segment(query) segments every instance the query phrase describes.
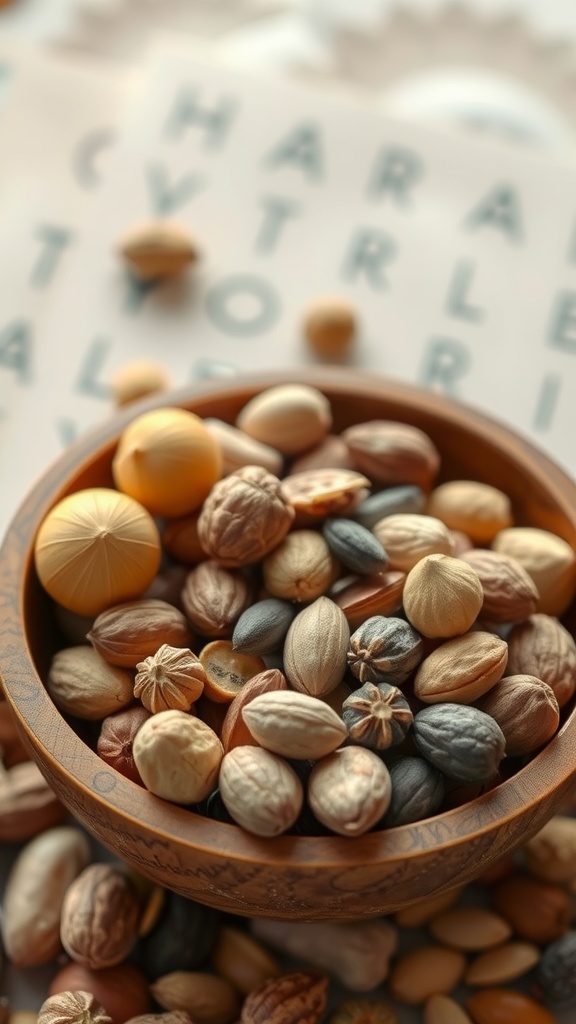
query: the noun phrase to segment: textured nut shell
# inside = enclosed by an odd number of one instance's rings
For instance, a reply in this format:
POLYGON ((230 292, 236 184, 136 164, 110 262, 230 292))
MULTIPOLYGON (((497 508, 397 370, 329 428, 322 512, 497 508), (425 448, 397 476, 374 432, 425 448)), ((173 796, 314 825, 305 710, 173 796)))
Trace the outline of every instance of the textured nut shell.
POLYGON ((520 977, 536 966, 540 958, 540 950, 535 944, 518 941, 512 941, 483 953, 474 958, 469 965, 464 980, 467 985, 473 986, 505 984, 520 977))
POLYGON ((0 780, 0 833, 3 842, 22 842, 63 821, 67 813, 35 763, 30 761, 25 761, 12 766, 0 780))
POLYGON ((106 1011, 90 992, 77 991, 75 992, 64 992, 48 997, 39 1008, 37 1020, 38 1024, 113 1024, 106 1011))
POLYGON ((205 418, 204 423, 218 444, 223 458, 222 476, 225 476, 247 465, 259 465, 276 476, 280 477, 282 473, 284 460, 282 454, 276 449, 269 445, 250 437, 243 431, 221 420, 213 418, 205 418))
POLYGON ((339 565, 322 535, 314 530, 300 529, 289 533, 276 548, 264 559, 263 566, 264 585, 268 593, 277 598, 299 601, 310 601, 325 594, 339 574, 339 565))
POLYGON ((124 960, 137 940, 140 905, 137 892, 126 874, 112 864, 91 864, 82 871, 69 886, 63 899, 60 932, 62 944, 69 955, 78 963, 94 969, 116 966, 124 960))
POLYGON ((167 1011, 161 1013, 156 1013, 142 1014, 138 1016, 130 1018, 126 1024, 193 1024, 188 1012, 177 1010, 167 1011))
POLYGON ((389 772, 381 759, 371 751, 360 747, 351 746, 342 748, 324 758, 313 768, 308 781, 308 800, 313 813, 327 827, 338 834, 348 836, 360 835, 366 832, 382 818, 388 807, 391 796, 391 784, 389 772))
POLYGON ((303 799, 302 785, 295 772, 287 762, 271 752, 252 746, 235 747, 223 756, 218 782, 221 796, 227 809, 236 822, 248 831, 258 836, 277 836, 288 830, 295 822, 301 810, 303 799))
POLYGON ((325 695, 336 688, 344 676, 350 632, 345 615, 337 605, 326 597, 320 597, 296 616, 288 630, 283 651, 285 674, 292 687, 298 691, 319 697, 325 695))
POLYGON ((354 425, 343 431, 343 436, 360 471, 365 473, 376 483, 388 486, 400 484, 415 484, 426 490, 430 489, 440 465, 440 455, 430 438, 422 431, 410 425, 393 421, 375 420, 354 425))
POLYGON ((143 506, 127 495, 105 488, 93 488, 77 491, 61 500, 48 514, 41 525, 36 538, 34 552, 36 570, 43 586, 52 598, 67 609, 82 615, 96 615, 107 607, 140 594, 153 580, 160 565, 161 551, 160 537, 153 519, 143 506))
POLYGON ((64 967, 52 978, 49 988, 50 995, 66 991, 89 991, 103 1005, 115 1024, 123 1024, 130 1017, 148 1012, 151 1002, 149 992, 148 983, 143 973, 131 964, 124 963, 112 968, 96 971, 72 961, 64 967))
POLYGON ((259 694, 242 709, 242 716, 254 738, 267 750, 290 759, 318 759, 336 750, 348 736, 346 726, 338 714, 324 702, 304 693, 299 693, 287 689, 259 694))
POLYGON ((53 657, 46 680, 46 687, 50 696, 58 708, 62 711, 83 719, 100 720, 130 704, 133 699, 133 676, 128 670, 111 665, 104 661, 97 651, 87 645, 59 650, 53 657))
POLYGON ((506 739, 506 754, 511 757, 522 756, 536 750, 551 738, 557 731, 560 719, 559 706, 553 691, 544 681, 528 675, 509 675, 498 681, 493 688, 476 702, 476 706, 493 717, 502 730, 506 739))
POLYGON ((206 798, 215 787, 223 751, 222 745, 213 730, 201 720, 181 711, 169 710, 154 715, 142 725, 134 740, 133 753, 135 764, 147 789, 156 795, 180 804, 196 803, 206 798))
POLYGON ((228 707, 222 726, 221 739, 225 753, 237 746, 258 745, 257 741, 250 731, 243 715, 244 708, 258 695, 272 691, 287 690, 287 683, 284 675, 279 669, 269 669, 254 676, 243 685, 228 707))
POLYGON ((262 558, 278 545, 291 527, 294 517, 294 509, 284 500, 280 480, 260 466, 246 466, 215 484, 204 503, 198 522, 199 539, 208 556, 228 567, 237 567, 255 562, 262 558))
POLYGON ((225 568, 211 560, 199 564, 187 575, 181 598, 185 612, 193 626, 204 636, 214 638, 230 636, 237 619, 248 606, 251 598, 251 589, 245 577, 239 572, 225 568))
POLYGON ((154 655, 137 664, 137 672, 134 684, 134 696, 140 699, 147 710, 153 713, 170 709, 189 711, 204 689, 206 674, 200 661, 189 649, 172 647, 164 643, 154 655))
POLYGON ((428 514, 439 518, 452 530, 463 531, 475 544, 488 544, 498 532, 512 525, 512 513, 510 500, 504 492, 488 484, 472 480, 452 480, 438 486, 431 493, 428 500, 427 509, 428 514))
POLYGON ((308 385, 288 384, 269 388, 257 395, 246 404, 237 417, 236 426, 250 436, 277 449, 284 454, 293 455, 304 451, 320 443, 329 431, 332 424, 331 408, 328 399, 317 389, 308 385))
POLYGON ((297 512, 317 519, 343 512, 354 507, 358 499, 370 485, 370 480, 363 475, 351 470, 341 469, 318 469, 292 473, 282 481, 283 494, 297 512))
POLYGON ((400 1002, 413 1005, 424 1004, 433 994, 447 994, 455 988, 463 976, 466 968, 466 958, 462 952, 435 945, 422 945, 417 948, 404 954, 397 959, 392 968, 388 983, 391 994, 400 1002))
POLYGON ((483 602, 481 612, 484 618, 494 623, 505 623, 521 621, 535 612, 538 599, 538 591, 531 577, 519 562, 511 557, 490 549, 474 548, 461 554, 461 559, 474 568, 481 582, 483 593, 483 602))
POLYGON ((475 1024, 493 1024, 498 1021, 504 1024, 557 1024, 557 1018, 540 1003, 525 994, 505 988, 491 988, 474 994, 466 999, 465 1005, 475 1024))
POLYGON ((188 1013, 194 1024, 230 1024, 237 1019, 240 1003, 238 994, 230 982, 225 979, 209 973, 197 971, 175 971, 158 978, 150 987, 151 993, 155 1001, 166 1010, 183 1010, 188 1013))
POLYGON ((484 596, 481 583, 474 569, 461 560, 441 554, 432 554, 421 559, 409 572, 404 585, 403 602, 405 612, 412 625, 427 638, 452 637, 465 633, 473 624, 482 606, 484 596))
POLYGON ((521 563, 533 580, 539 592, 537 610, 546 614, 560 616, 568 607, 576 594, 576 554, 569 544, 560 537, 546 530, 532 527, 510 527, 499 532, 493 540, 492 547, 495 551, 511 556, 521 563))
POLYGON ((452 555, 452 540, 447 527, 437 518, 425 515, 406 513, 401 513, 387 516, 377 522, 373 528, 373 532, 388 554, 388 568, 409 572, 423 556, 436 553, 448 555, 452 555))
POLYGON ((181 226, 175 223, 166 221, 153 221, 133 227, 118 243, 119 252, 139 279, 146 281, 177 275, 183 271, 187 265, 197 259, 198 251, 188 232, 181 226))
POLYGON ((172 517, 185 515, 198 509, 221 474, 222 459, 219 447, 200 417, 187 410, 174 407, 167 407, 152 410, 137 417, 126 427, 121 436, 112 463, 112 474, 118 490, 133 497, 154 515, 172 517))
POLYGON ((423 643, 420 635, 406 620, 394 617, 375 616, 368 619, 351 635, 347 659, 353 673, 362 683, 369 682, 377 683, 384 682, 399 686, 406 680, 410 673, 422 660, 423 643))
POLYGON ((426 657, 417 670, 414 682, 414 692, 419 699, 428 704, 446 701, 466 704, 476 700, 488 691, 502 676, 506 668, 508 656, 507 643, 494 634, 477 631, 447 641, 426 657))
POLYGON ((7 880, 3 900, 2 937, 5 950, 13 966, 17 968, 26 968, 49 962, 61 952, 60 921, 62 904, 66 890, 73 880, 89 863, 91 853, 86 835, 77 828, 63 826, 48 829, 30 841, 21 851, 14 862, 7 880))
POLYGON ((383 982, 388 974, 390 957, 396 952, 398 940, 397 929, 385 920, 343 923, 339 922, 285 922, 267 918, 253 918, 250 923, 252 933, 269 945, 285 954, 326 972, 337 980, 339 984, 355 992, 371 991, 383 982))
POLYGON ((87 638, 103 659, 113 665, 132 668, 145 658, 154 654, 163 643, 176 647, 188 647, 191 641, 190 627, 183 613, 166 601, 152 598, 143 598, 113 606, 101 613, 95 620, 87 638))
POLYGON ((515 625, 508 635, 508 675, 526 674, 534 676, 542 680, 552 688, 560 708, 568 702, 576 689, 576 643, 567 629, 552 616, 537 613, 521 623, 515 625))
POLYGON ((505 737, 497 723, 489 716, 475 707, 451 702, 442 702, 426 707, 415 715, 412 735, 419 752, 450 778, 468 782, 489 782, 497 772, 499 764, 505 753, 505 737))
POLYGON ((570 928, 573 912, 572 897, 564 888, 557 884, 522 873, 517 873, 498 882, 492 891, 492 903, 495 909, 509 921, 517 937, 539 944, 550 943, 564 935, 570 928))
POLYGON ((300 971, 269 980, 249 995, 243 1005, 239 1024, 318 1024, 326 1008, 328 992, 328 979, 319 973, 300 971))

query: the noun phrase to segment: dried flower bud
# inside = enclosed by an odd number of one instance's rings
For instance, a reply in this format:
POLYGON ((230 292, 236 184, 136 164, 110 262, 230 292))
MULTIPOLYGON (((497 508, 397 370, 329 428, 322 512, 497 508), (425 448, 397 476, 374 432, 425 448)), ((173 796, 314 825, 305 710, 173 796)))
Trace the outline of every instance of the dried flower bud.
POLYGON ((92 994, 84 991, 66 991, 48 997, 40 1007, 37 1024, 112 1024, 112 1019, 92 994))
POLYGON ((137 673, 135 680, 134 694, 150 712, 155 713, 169 709, 188 711, 203 691, 206 675, 200 660, 189 649, 172 647, 164 643, 156 653, 136 665, 137 673))

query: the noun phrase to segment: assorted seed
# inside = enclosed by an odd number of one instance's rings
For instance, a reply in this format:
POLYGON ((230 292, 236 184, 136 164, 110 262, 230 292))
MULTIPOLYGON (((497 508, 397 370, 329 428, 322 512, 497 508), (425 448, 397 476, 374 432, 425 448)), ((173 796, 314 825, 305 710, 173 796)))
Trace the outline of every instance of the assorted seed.
POLYGON ((134 417, 121 436, 111 464, 117 491, 101 488, 73 493, 50 512, 39 530, 35 552, 38 573, 60 616, 91 615, 85 639, 57 652, 45 680, 53 701, 69 717, 102 723, 95 747, 108 764, 165 799, 204 814, 220 807, 225 818, 262 837, 287 831, 352 835, 418 820, 463 803, 514 772, 554 736, 576 688, 576 643, 557 617, 576 592, 576 555, 565 541, 543 530, 515 524, 510 499, 501 490, 472 479, 436 483, 442 460, 432 440, 414 425, 384 420, 356 423, 335 435, 330 401, 315 387, 292 384, 268 388, 243 405, 233 425, 167 406, 134 417))

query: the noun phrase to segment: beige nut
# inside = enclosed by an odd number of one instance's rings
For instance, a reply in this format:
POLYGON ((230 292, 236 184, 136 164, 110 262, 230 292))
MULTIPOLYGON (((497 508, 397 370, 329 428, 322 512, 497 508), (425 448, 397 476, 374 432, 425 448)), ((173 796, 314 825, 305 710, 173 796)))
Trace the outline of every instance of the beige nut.
POLYGON ((507 920, 489 908, 465 906, 447 910, 434 917, 428 924, 428 929, 436 940, 447 946, 465 951, 477 951, 493 948, 505 942, 511 937, 512 929, 507 920))
POLYGON ((408 572, 414 567, 421 558, 434 553, 452 555, 452 540, 447 527, 436 517, 411 513, 397 513, 383 518, 373 527, 373 532, 384 548, 388 557, 388 568, 408 572))
POLYGON ((131 671, 108 664, 95 649, 87 646, 60 649, 53 657, 46 680, 46 687, 50 696, 60 711, 88 720, 99 720, 129 705, 133 699, 133 677, 131 671))
POLYGON ((423 1005, 432 995, 449 993, 456 987, 463 976, 466 968, 466 958, 462 952, 437 945, 422 945, 401 955, 393 965, 388 984, 392 996, 400 1002, 412 1005, 423 1005))
POLYGON ((200 719, 178 710, 167 710, 154 715, 141 726, 133 741, 133 755, 135 764, 146 788, 156 795, 179 804, 197 803, 206 798, 215 787, 223 751, 222 744, 213 730, 200 719))
POLYGON ((303 333, 310 350, 325 359, 338 361, 348 354, 357 330, 355 308, 347 300, 337 296, 325 296, 315 300, 305 312, 303 322, 303 333))
POLYGON ((505 985, 527 973, 538 964, 541 954, 540 949, 535 944, 521 941, 509 941, 495 949, 491 949, 476 956, 470 963, 464 977, 465 984, 470 986, 505 985))
POLYGON ((207 972, 182 970, 169 973, 160 977, 151 984, 150 991, 155 1001, 165 1010, 185 1011, 195 1024, 232 1024, 237 1018, 240 1007, 240 1000, 237 992, 231 983, 223 978, 207 972))
POLYGON ((542 680, 552 688, 560 708, 565 706, 576 690, 576 644, 571 634, 555 617, 540 613, 536 613, 521 623, 515 625, 508 635, 509 656, 508 661, 508 675, 525 674, 534 676, 542 680))
POLYGON ((269 445, 250 437, 243 431, 221 420, 209 417, 204 420, 205 425, 218 443, 222 454, 223 462, 222 476, 226 476, 247 465, 259 465, 275 476, 281 477, 284 461, 282 454, 276 449, 269 445))
POLYGON ((292 956, 320 970, 325 971, 352 992, 368 992, 379 986, 388 976, 390 958, 395 954, 398 941, 397 929, 386 920, 364 921, 346 923, 338 922, 288 922, 265 918, 253 918, 250 923, 252 933, 287 956, 292 956))
POLYGON ((339 575, 340 567, 323 536, 315 530, 301 529, 289 533, 279 545, 263 560, 263 573, 264 585, 268 593, 274 597, 301 602, 309 601, 326 594, 332 584, 339 575))
POLYGON ((226 567, 238 567, 256 562, 273 550, 284 538, 291 526, 294 518, 294 510, 284 498, 279 479, 260 466, 247 466, 232 473, 214 485, 203 506, 198 522, 198 534, 201 544, 207 555, 226 567))
POLYGON ((338 748, 346 739, 347 729, 341 717, 323 701, 307 694, 287 690, 263 693, 255 697, 243 709, 242 716, 252 735, 264 748, 289 759, 318 759, 338 748))
POLYGON ((473 624, 482 606, 483 600, 483 589, 478 576, 474 569, 462 560, 441 554, 430 554, 421 559, 408 573, 403 590, 403 604, 406 615, 413 626, 424 636, 429 638, 452 637, 465 633, 473 624))
POLYGON ((303 790, 299 779, 292 767, 280 757, 259 747, 239 746, 229 751, 223 758, 218 781, 221 797, 229 813, 237 823, 247 831, 260 836, 278 836, 294 825, 301 811, 303 800, 303 790))
POLYGON ((25 845, 12 865, 6 884, 3 901, 2 935, 4 947, 12 965, 17 968, 28 968, 49 962, 61 952, 60 925, 62 905, 67 888, 91 860, 91 853, 85 832, 70 826, 48 828, 25 845))
POLYGON ((507 643, 495 634, 477 631, 448 640, 433 651, 419 666, 414 681, 414 694, 426 704, 445 702, 468 704, 478 699, 500 680, 505 671, 508 657, 507 643))
POLYGON ((525 569, 532 579, 539 593, 537 611, 550 615, 560 616, 568 608, 576 593, 576 554, 572 547, 562 538, 546 530, 533 527, 511 527, 498 532, 492 542, 493 550, 515 558, 525 569))
POLYGON ((348 646, 350 638, 350 630, 345 616, 341 609, 327 597, 322 596, 302 610, 291 623, 286 636, 283 653, 285 674, 291 686, 297 690, 315 697, 322 697, 334 690, 342 680, 346 671, 348 646))
POLYGON ((285 455, 294 455, 312 448, 323 440, 332 425, 332 415, 329 401, 317 388, 301 384, 287 384, 268 388, 257 395, 244 406, 236 420, 236 426, 251 437, 278 450, 285 455))
POLYGON ((556 815, 525 844, 522 850, 523 859, 529 871, 539 877, 553 882, 570 883, 576 879, 576 819, 563 815, 556 815))
POLYGON ((426 512, 442 520, 449 529, 464 532, 476 545, 489 544, 499 531, 512 525, 512 513, 510 500, 504 492, 488 484, 472 480, 451 480, 436 487, 429 496, 426 512))
POLYGON ((76 963, 95 969, 111 967, 121 963, 128 956, 138 937, 138 927, 141 909, 137 892, 125 871, 112 864, 95 863, 86 867, 69 886, 64 896, 60 926, 61 940, 65 950, 76 963))
POLYGON ((110 384, 113 399, 117 407, 122 407, 147 396, 167 391, 171 385, 168 373, 162 365, 150 360, 136 360, 120 366, 111 377, 110 384))
POLYGON ((353 836, 364 834, 382 818, 388 808, 391 797, 391 780, 387 767, 374 752, 358 746, 344 747, 325 757, 315 765, 308 780, 308 800, 313 813, 326 827, 340 835, 353 836))
POLYGON ((219 975, 231 983, 244 997, 266 981, 280 974, 280 968, 277 961, 266 946, 244 930, 230 925, 223 925, 219 931, 217 944, 211 958, 214 967, 219 975))

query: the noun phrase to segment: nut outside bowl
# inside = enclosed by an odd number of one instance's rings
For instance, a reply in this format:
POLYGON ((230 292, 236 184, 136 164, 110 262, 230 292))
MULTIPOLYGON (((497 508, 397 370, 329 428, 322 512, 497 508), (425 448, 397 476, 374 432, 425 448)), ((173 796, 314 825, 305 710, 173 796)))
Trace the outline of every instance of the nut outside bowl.
POLYGON ((157 882, 192 899, 238 914, 291 919, 348 919, 385 914, 473 879, 534 834, 554 813, 576 777, 576 712, 569 705, 558 733, 524 768, 489 792, 461 806, 419 822, 354 838, 286 836, 265 840, 158 799, 105 765, 71 728, 50 700, 42 682, 58 639, 50 603, 35 574, 33 552, 35 533, 50 507, 71 491, 90 486, 112 486, 110 463, 120 432, 138 412, 168 403, 233 422, 240 409, 256 393, 277 383, 300 382, 318 386, 332 402, 336 432, 355 422, 379 418, 410 422, 428 433, 443 455, 440 478, 475 478, 503 489, 512 499, 516 522, 551 530, 576 547, 576 484, 544 455, 501 424, 441 396, 366 373, 309 368, 201 384, 137 404, 116 415, 64 454, 33 488, 13 520, 0 553, 0 676, 26 745, 61 800, 83 825, 117 856, 157 882))

